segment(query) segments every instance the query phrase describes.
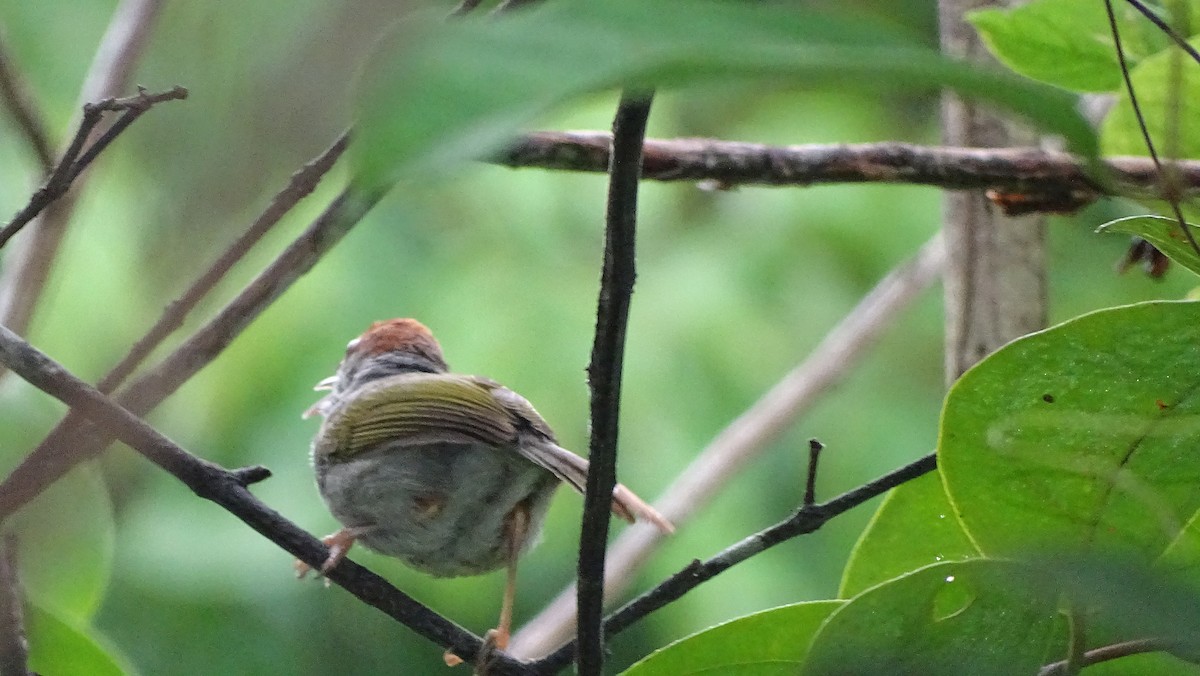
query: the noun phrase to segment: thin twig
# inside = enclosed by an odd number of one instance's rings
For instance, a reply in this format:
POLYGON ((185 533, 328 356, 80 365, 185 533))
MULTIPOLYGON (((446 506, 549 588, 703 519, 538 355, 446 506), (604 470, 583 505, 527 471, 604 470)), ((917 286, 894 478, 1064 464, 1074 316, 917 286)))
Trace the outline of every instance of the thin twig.
POLYGON ((11 534, 6 534, 0 541, 0 676, 23 676, 30 673, 28 666, 28 643, 26 635, 23 604, 24 596, 18 573, 16 553, 18 540, 11 534))
POLYGON ((268 206, 249 226, 180 297, 168 304, 160 318, 132 347, 125 357, 103 377, 96 387, 102 392, 109 393, 121 384, 164 339, 181 326, 190 312, 249 251, 267 233, 302 199, 308 196, 345 150, 349 140, 348 129, 334 141, 332 145, 292 175, 287 185, 273 197, 268 206))
MULTIPOLYGON (((75 190, 58 200, 41 216, 39 223, 10 255, 0 276, 0 323, 20 334, 25 332, 50 275, 75 206, 75 196, 79 194, 85 181, 75 181, 75 190)), ((122 0, 114 11, 92 61, 77 100, 81 106, 88 102, 115 97, 129 88, 132 73, 145 50, 151 31, 166 0, 122 0)))
POLYGON ((39 110, 28 83, 21 74, 9 49, 4 33, 0 30, 0 94, 37 158, 43 174, 49 174, 54 166, 54 152, 44 117, 39 110))
POLYGON ((1200 63, 1200 53, 1188 42, 1186 37, 1182 35, 1160 17, 1150 8, 1138 0, 1125 0, 1128 4, 1132 6, 1166 35, 1181 49, 1189 55, 1195 62, 1200 63))
MULTIPOLYGON (((689 520, 790 426, 859 363, 904 309, 939 278, 946 257, 941 235, 936 235, 911 259, 890 272, 831 330, 803 361, 716 436, 654 503, 661 514, 677 525, 689 520)), ((520 658, 544 655, 567 640, 575 623, 575 589, 568 589, 559 595, 515 636, 509 651, 520 658)), ((663 540, 660 531, 642 524, 626 529, 611 546, 606 569, 606 597, 620 596, 633 579, 633 573, 663 540)))
MULTIPOLYGON (((930 472, 936 468, 936 456, 931 453, 907 465, 824 503, 802 507, 788 519, 752 535, 703 562, 696 560, 648 592, 638 597, 609 616, 605 622, 605 632, 614 635, 682 596, 691 590, 728 569, 776 545, 801 535, 814 532, 835 517, 896 487, 930 472)), ((569 643, 532 665, 539 674, 555 674, 568 664, 574 651, 574 643, 569 643)))
POLYGON ((189 93, 184 87, 176 86, 170 90, 156 94, 143 92, 137 96, 120 99, 108 99, 85 105, 79 127, 67 149, 42 186, 36 190, 27 204, 0 231, 0 248, 48 206, 67 192, 72 184, 87 167, 118 135, 155 104, 164 101, 185 99, 189 93), (102 119, 102 112, 125 111, 122 116, 85 150, 84 144, 102 119))
POLYGON ((816 504, 815 490, 820 454, 824 447, 822 443, 815 438, 809 440, 809 456, 806 477, 806 484, 803 502, 803 506, 810 506, 816 504))
MULTIPOLYGON (((196 495, 219 505, 286 551, 317 568, 330 555, 324 544, 261 502, 246 488, 246 484, 265 477, 266 471, 261 468, 247 468, 231 472, 186 451, 127 410, 118 405, 4 327, 0 325, 0 360, 22 378, 87 416, 105 434, 118 438, 188 486, 196 495)), ((482 645, 481 639, 422 605, 377 576, 346 559, 326 576, 369 605, 376 607, 438 645, 450 649, 467 660, 473 660, 482 645)), ((503 655, 497 655, 498 673, 529 673, 523 665, 503 655)))
POLYGON ((613 489, 616 483, 616 464, 622 373, 627 324, 635 279, 635 242, 642 148, 652 97, 643 93, 625 93, 619 103, 613 126, 613 145, 606 215, 606 236, 593 351, 587 371, 591 398, 591 436, 589 446, 589 468, 585 491, 577 579, 579 615, 577 669, 580 676, 597 676, 603 672, 604 642, 602 621, 604 600, 604 572, 613 489))
MULTIPOLYGON (((213 359, 247 326, 344 236, 379 199, 380 195, 362 196, 348 189, 334 199, 321 215, 231 302, 159 364, 123 389, 117 398, 118 402, 136 415, 145 415, 213 359)), ((77 464, 102 452, 114 440, 111 435, 88 423, 74 424, 67 415, 0 485, 0 521, 4 520, 77 464)))
POLYGON ((1180 205, 1182 198, 1174 172, 1169 173, 1165 172, 1150 134, 1134 88, 1116 18, 1112 0, 1104 0, 1111 34, 1127 94, 1146 148, 1154 165, 1163 191, 1161 196, 1169 203, 1178 226, 1194 251, 1200 255, 1200 246, 1187 224, 1180 205))
MULTIPOLYGON (((1147 638, 1118 643, 1097 648, 1084 653, 1080 662, 1079 666, 1084 667, 1103 662, 1144 653, 1163 652, 1172 653, 1179 648, 1178 643, 1159 638, 1147 638)), ((1039 671, 1039 676, 1065 676, 1070 666, 1068 660, 1064 660, 1046 665, 1039 671)), ((1195 662, 1193 658, 1187 661, 1195 662)))

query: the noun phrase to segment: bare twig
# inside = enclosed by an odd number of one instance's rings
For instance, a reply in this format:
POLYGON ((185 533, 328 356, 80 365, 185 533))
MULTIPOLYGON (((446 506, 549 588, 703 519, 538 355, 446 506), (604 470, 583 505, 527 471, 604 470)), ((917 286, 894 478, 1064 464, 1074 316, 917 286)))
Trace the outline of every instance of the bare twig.
POLYGON ((1186 37, 1178 32, 1146 5, 1138 0, 1126 0, 1127 3, 1133 7, 1171 39, 1176 45, 1190 56, 1194 62, 1200 63, 1200 53, 1187 41, 1186 37))
POLYGON ((191 311, 242 258, 268 232, 302 199, 311 193, 344 151, 349 141, 349 131, 346 131, 328 148, 293 174, 285 187, 273 197, 269 205, 254 221, 180 297, 169 304, 158 320, 113 369, 96 386, 101 392, 108 393, 118 387, 164 339, 180 326, 191 311))
POLYGON ((8 47, 4 34, 0 30, 0 94, 34 152, 44 174, 50 174, 54 164, 54 151, 45 122, 45 118, 40 112, 27 82, 22 76, 8 47))
MULTIPOLYGON (((936 468, 936 456, 931 453, 886 475, 824 503, 804 506, 786 520, 752 535, 703 562, 695 561, 648 592, 630 602, 609 616, 605 622, 605 632, 614 635, 682 596, 691 590, 732 567, 776 545, 801 535, 814 532, 835 517, 896 487, 930 472, 936 468)), ((539 674, 556 673, 568 664, 574 651, 574 643, 568 643, 532 665, 539 674)))
MULTIPOLYGON (((1180 205, 1183 198, 1173 171, 1169 173, 1165 171, 1146 123, 1131 77, 1113 6, 1112 0, 1104 0, 1107 15, 1115 50, 1126 91, 1141 134, 1150 157, 1155 166, 1158 177, 1162 187, 1162 197, 1169 203, 1178 226, 1194 251, 1200 255, 1200 246, 1187 224, 1180 205)), ((1176 107, 1175 115, 1180 114, 1176 107)))
POLYGON ((578 568, 578 601, 579 609, 577 670, 583 676, 597 676, 603 672, 604 642, 602 621, 604 601, 604 572, 612 494, 616 481, 616 460, 624 350, 629 311, 635 279, 635 241, 642 146, 651 105, 650 95, 625 93, 619 103, 613 126, 613 145, 606 215, 606 236, 593 351, 587 372, 591 394, 591 436, 589 446, 589 468, 585 493, 578 568))
MULTIPOLYGON (((1103 662, 1139 654, 1158 652, 1172 653, 1180 648, 1177 643, 1162 638, 1146 638, 1109 645, 1087 651, 1083 654, 1078 666, 1082 668, 1103 662)), ((1039 672, 1039 676, 1066 676, 1070 667, 1068 659, 1046 665, 1039 672)), ((1187 661, 1195 662, 1193 658, 1187 661)))
POLYGON ((123 131, 155 104, 165 101, 186 99, 188 92, 184 87, 176 86, 170 90, 155 94, 141 90, 139 95, 120 99, 111 98, 85 105, 79 127, 69 146, 42 186, 33 195, 27 204, 0 231, 0 248, 49 205, 67 192, 72 184, 99 154, 123 131), (124 111, 123 115, 93 143, 84 150, 84 145, 101 120, 105 111, 111 112, 124 111))
MULTIPOLYGON (((655 502, 656 509, 676 525, 687 521, 750 462, 826 393, 863 357, 902 310, 936 281, 944 264, 945 252, 940 235, 933 238, 909 261, 893 270, 871 290, 845 318, 823 338, 809 356, 725 429, 721 431, 655 502)), ((543 655, 567 640, 575 623, 575 592, 568 588, 515 636, 509 652, 522 658, 543 655)), ((606 569, 606 595, 611 598, 620 594, 628 585, 632 575, 663 539, 656 529, 639 524, 624 531, 611 547, 606 569)))
MULTIPOLYGON (((69 221, 74 211, 75 199, 82 187, 83 181, 76 181, 75 190, 56 202, 42 215, 36 228, 19 242, 20 246, 12 250, 0 276, 0 323, 19 333, 25 332, 50 274, 69 221)), ((148 42, 150 32, 165 0, 122 0, 113 13, 84 81, 78 101, 81 106, 88 102, 118 96, 129 87, 132 73, 148 42)))
MULTIPOLYGON (((246 485, 270 474, 263 468, 248 468, 231 472, 189 453, 127 410, 122 408, 4 327, 0 325, 0 360, 21 377, 87 416, 104 435, 118 438, 187 485, 197 496, 216 503, 289 553, 317 567, 329 557, 328 549, 315 538, 264 504, 248 491, 246 485)), ((366 603, 381 610, 436 644, 450 649, 467 660, 473 660, 482 645, 481 639, 422 605, 377 576, 345 559, 327 575, 329 579, 345 588, 366 603)), ((497 674, 528 673, 528 668, 499 653, 495 658, 498 665, 497 674)))
MULTIPOLYGON (((379 199, 380 195, 362 196, 347 190, 337 197, 315 221, 229 304, 159 364, 126 387, 118 396, 118 402, 136 415, 145 415, 214 358, 247 326, 344 236, 379 199)), ((5 519, 80 462, 98 454, 112 442, 113 436, 88 423, 68 424, 69 414, 0 485, 0 522, 5 519)))
POLYGON ((30 673, 28 666, 28 642, 26 636, 23 605, 24 596, 18 575, 16 559, 17 538, 9 533, 0 540, 0 676, 24 676, 30 673))
POLYGON ((824 447, 822 443, 815 438, 809 440, 809 456, 806 475, 806 484, 803 502, 803 506, 810 506, 816 503, 815 493, 816 489, 816 480, 819 462, 820 454, 824 447))

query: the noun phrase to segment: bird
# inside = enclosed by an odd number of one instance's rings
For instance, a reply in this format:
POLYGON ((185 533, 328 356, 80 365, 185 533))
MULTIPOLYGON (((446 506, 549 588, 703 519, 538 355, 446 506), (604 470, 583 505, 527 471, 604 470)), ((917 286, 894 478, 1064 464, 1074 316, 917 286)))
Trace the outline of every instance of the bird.
MULTIPOLYGON (((335 374, 314 387, 328 392, 303 414, 324 417, 311 445, 311 456, 319 492, 342 528, 322 539, 330 551, 319 571, 330 572, 358 542, 379 553, 398 558, 411 567, 439 577, 477 575, 506 567, 506 584, 497 627, 485 634, 488 645, 504 650, 510 636, 518 559, 538 541, 553 492, 563 482, 582 494, 587 480, 588 461, 559 445, 550 426, 523 396, 485 377, 450 373, 441 347, 428 328, 413 318, 400 318, 374 322, 361 336, 350 341, 335 374)), ((629 522, 642 519, 668 534, 675 529, 670 522, 623 484, 614 486, 611 511, 629 522)), ((311 568, 298 560, 296 571, 302 578, 311 568)), ((448 652, 447 664, 461 661, 448 652)))

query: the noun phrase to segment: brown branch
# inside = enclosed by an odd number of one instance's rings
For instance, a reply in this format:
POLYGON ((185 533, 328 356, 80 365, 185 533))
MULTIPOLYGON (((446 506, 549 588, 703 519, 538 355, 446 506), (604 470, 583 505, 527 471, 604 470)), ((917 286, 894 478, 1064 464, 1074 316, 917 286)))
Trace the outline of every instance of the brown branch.
MULTIPOLYGON (((890 271, 821 341, 804 359, 716 436, 654 503, 661 514, 677 525, 687 522, 762 452, 835 386, 864 358, 901 313, 939 278, 946 256, 941 237, 936 235, 910 260, 890 271)), ((568 639, 575 620, 575 590, 567 589, 515 635, 509 652, 519 657, 542 656, 568 639)), ((664 539, 658 530, 643 524, 626 529, 609 548, 605 592, 610 599, 624 592, 636 570, 664 539)))
POLYGON ((155 324, 134 345, 122 360, 103 377, 96 387, 102 392, 108 393, 118 387, 166 337, 181 326, 190 312, 244 256, 268 232, 301 200, 312 192, 323 176, 329 171, 348 145, 350 131, 346 131, 327 149, 292 175, 287 185, 273 197, 268 206, 250 225, 179 298, 171 302, 155 324))
POLYGON ((9 49, 4 34, 0 30, 0 94, 35 154, 43 173, 49 175, 54 165, 54 152, 49 133, 46 128, 45 117, 40 112, 27 81, 21 74, 9 49))
MULTIPOLYGON (((232 472, 189 453, 127 410, 119 406, 7 329, 0 325, 0 361, 27 381, 87 416, 102 434, 118 438, 189 487, 196 495, 219 505, 284 550, 315 567, 319 567, 329 555, 328 549, 318 540, 257 499, 247 488, 248 483, 266 478, 270 473, 263 468, 254 467, 232 472)), ((427 639, 469 660, 474 660, 482 644, 481 639, 414 600, 379 577, 347 560, 328 573, 329 579, 345 588, 365 603, 383 611, 427 639)), ((496 654, 497 674, 528 673, 528 669, 511 658, 496 654)))
MULTIPOLYGON (((1128 641, 1100 647, 1084 652, 1077 666, 1081 668, 1103 662, 1144 653, 1163 652, 1174 654, 1180 649, 1178 643, 1159 638, 1148 638, 1128 641)), ((1068 673, 1070 665, 1068 659, 1046 665, 1039 671, 1039 676, 1063 676, 1068 673)), ((1180 658, 1195 663, 1194 657, 1186 656, 1180 658)))
MULTIPOLYGON (((118 402, 136 415, 145 415, 213 359, 247 326, 344 236, 379 199, 380 195, 362 196, 347 190, 333 200, 322 214, 230 303, 159 364, 126 387, 118 396, 118 402)), ((112 442, 113 438, 89 423, 73 424, 68 414, 0 485, 0 521, 4 520, 78 463, 96 456, 112 442)))
MULTIPOLYGON (((922 185, 953 190, 995 189, 1006 192, 1040 194, 1077 194, 1080 199, 1108 194, 1142 198, 1161 198, 1155 169, 1150 159, 1141 157, 1113 157, 1104 162, 1111 174, 1112 190, 1090 180, 1087 163, 1069 154, 1035 148, 973 148, 925 146, 895 142, 854 144, 779 146, 709 139, 646 139, 642 178, 660 181, 706 182, 722 189, 742 185, 771 186, 802 186, 848 183, 884 183, 922 185)), ((535 132, 522 137, 490 161, 513 168, 532 167, 558 170, 594 172, 607 172, 609 133, 578 130, 574 132, 535 132)), ((1182 161, 1174 164, 1182 189, 1190 196, 1200 195, 1200 161, 1182 161)))
POLYGON ((613 490, 616 483, 616 460, 624 350, 628 318, 635 278, 635 242, 642 147, 651 101, 650 95, 625 93, 622 97, 615 116, 606 217, 606 233, 594 344, 587 372, 591 398, 591 434, 589 446, 589 468, 585 491, 577 579, 579 615, 577 669, 582 676, 597 676, 603 672, 604 654, 603 619, 604 571, 613 490))
MULTIPOLYGON (((75 190, 53 204, 40 218, 38 227, 21 240, 19 247, 11 251, 0 276, 0 323, 19 333, 25 333, 48 279, 75 207, 75 197, 82 188, 84 181, 75 181, 75 190)), ((91 63, 78 98, 79 104, 117 96, 129 88, 133 71, 148 43, 151 30, 164 4, 164 0, 122 0, 115 9, 91 63)))
POLYGON ((121 99, 111 98, 85 105, 80 123, 71 143, 42 186, 36 190, 26 205, 0 231, 0 248, 47 207, 66 193, 72 184, 97 156, 115 140, 118 135, 155 104, 165 101, 186 99, 188 92, 184 87, 176 86, 170 90, 155 94, 141 90, 138 95, 121 99), (84 150, 84 145, 101 121, 103 112, 120 112, 125 113, 93 143, 84 150))

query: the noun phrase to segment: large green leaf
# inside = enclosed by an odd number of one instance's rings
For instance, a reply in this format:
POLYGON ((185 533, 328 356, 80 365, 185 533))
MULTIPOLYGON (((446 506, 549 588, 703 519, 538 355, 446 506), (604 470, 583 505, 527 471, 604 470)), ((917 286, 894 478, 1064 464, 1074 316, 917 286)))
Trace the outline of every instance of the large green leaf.
POLYGON ((842 605, 843 601, 819 601, 790 605, 759 612, 721 624, 675 642, 651 654, 624 672, 625 676, 682 676, 690 674, 742 674, 760 676, 794 674, 803 661, 808 650, 809 640, 828 616, 842 605))
POLYGON ((1074 110, 1072 95, 1006 73, 948 59, 929 47, 862 21, 799 8, 706 0, 611 0, 600 3, 576 2, 551 3, 493 19, 444 21, 440 17, 418 16, 400 23, 396 34, 378 53, 364 76, 357 137, 352 149, 358 184, 369 189, 384 188, 401 177, 419 175, 461 160, 481 157, 498 148, 538 114, 580 93, 624 86, 672 86, 716 79, 757 78, 788 86, 843 86, 935 89, 945 86, 1011 109, 1068 138, 1076 151, 1093 156, 1096 144, 1090 127, 1074 110))
POLYGON ((965 374, 950 391, 943 410, 938 461, 951 501, 971 538, 987 556, 1017 556, 1042 547, 1117 550, 1149 560, 1162 554, 1200 507, 1200 361, 1200 302, 1152 302, 1095 312, 1008 344, 965 374))
POLYGON ((20 577, 31 598, 41 605, 80 622, 88 621, 98 607, 108 584, 114 557, 115 529, 113 512, 107 489, 94 466, 86 464, 71 471, 16 515, 9 529, 17 538, 20 577))
POLYGON ((1095 0, 1035 0, 1017 7, 974 11, 967 17, 980 33, 988 47, 999 60, 1016 72, 1044 82, 1079 91, 1109 91, 1118 88, 1122 80, 1103 2, 1095 0))
POLYGON ((888 494, 854 548, 844 571, 839 596, 846 599, 870 587, 929 564, 978 557, 979 553, 962 528, 947 497, 939 474, 931 473, 898 487, 888 494))
POLYGON ((934 564, 862 592, 831 615, 814 639, 803 674, 814 676, 841 674, 877 674, 925 676, 970 674, 974 676, 1032 674, 1045 662, 1058 623, 1054 595, 1011 583, 1023 567, 1009 562, 978 559, 969 561, 934 564))
MULTIPOLYGON (((1165 50, 1159 54, 1146 59, 1131 71, 1131 78, 1148 131, 1161 155, 1178 158, 1200 158, 1200 120, 1196 117, 1200 109, 1200 68, 1178 50, 1165 50), (1178 68, 1172 63, 1179 59, 1178 68)), ((1127 92, 1122 88, 1114 105, 1101 126, 1101 147, 1106 155, 1149 155, 1127 92)), ((1200 47, 1200 40, 1192 39, 1189 44, 1200 47)))
MULTIPOLYGON (((1195 273, 1200 274, 1200 257, 1180 229, 1178 222, 1174 219, 1157 216, 1146 215, 1117 219, 1104 224, 1098 228, 1096 232, 1112 232, 1136 235, 1150 242, 1174 261, 1195 273)), ((1189 224, 1195 237, 1200 238, 1200 230, 1189 224)))

